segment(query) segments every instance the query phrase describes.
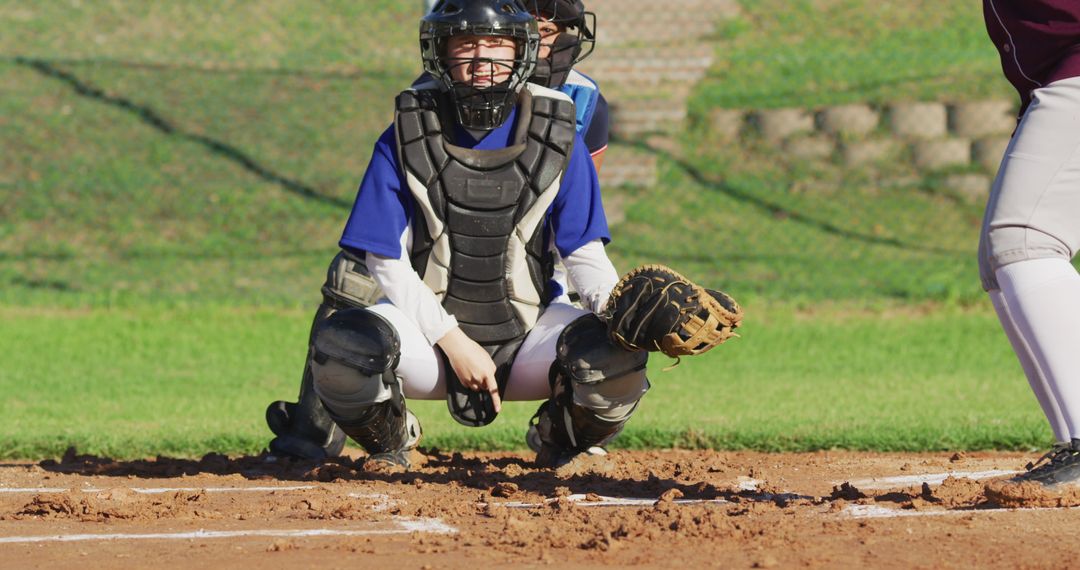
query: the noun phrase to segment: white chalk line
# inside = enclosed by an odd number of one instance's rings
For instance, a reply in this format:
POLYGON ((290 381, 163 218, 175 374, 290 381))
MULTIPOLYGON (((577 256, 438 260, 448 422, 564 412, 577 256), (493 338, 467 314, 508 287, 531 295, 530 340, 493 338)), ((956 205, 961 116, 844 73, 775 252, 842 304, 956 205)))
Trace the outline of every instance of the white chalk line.
MULTIPOLYGON (((659 499, 651 498, 627 498, 579 494, 573 494, 562 498, 572 502, 581 507, 625 507, 652 506, 656 504, 659 499)), ((541 503, 507 502, 493 504, 511 508, 535 508, 545 506, 557 502, 560 498, 550 498, 541 503)), ((729 504, 729 501, 722 499, 676 499, 671 502, 678 504, 729 504)))
POLYGON ((759 486, 764 482, 758 479, 748 478, 740 478, 737 485, 738 489, 744 491, 757 491, 759 486))
MULTIPOLYGON (((997 509, 927 510, 922 511, 893 509, 874 505, 848 505, 838 514, 843 517, 860 519, 869 518, 890 518, 976 515, 998 513, 1075 510, 1080 507, 1001 508, 997 509)), ((646 498, 624 498, 601 496, 593 496, 592 502, 587 499, 588 495, 576 494, 564 497, 579 507, 645 507, 655 505, 658 500, 646 498)), ((536 508, 552 504, 560 499, 547 499, 542 503, 507 502, 496 504, 509 508, 536 508)), ((722 499, 705 500, 693 499, 678 499, 671 502, 681 505, 712 504, 734 504, 729 501, 722 499)))
POLYGON ((211 531, 203 530, 179 533, 136 533, 80 534, 0 537, 0 544, 7 544, 59 542, 110 541, 133 540, 202 540, 249 537, 293 538, 343 537, 410 534, 416 532, 436 534, 455 534, 458 530, 437 519, 409 519, 396 517, 392 520, 397 528, 352 530, 336 529, 316 529, 294 530, 261 529, 228 531, 211 531))
POLYGON ((92 487, 80 488, 51 488, 47 487, 31 488, 0 488, 0 493, 15 494, 44 493, 69 493, 73 492, 94 493, 101 493, 116 490, 126 490, 141 494, 157 494, 177 492, 237 493, 252 492, 288 492, 310 490, 320 488, 314 485, 303 485, 301 486, 275 486, 253 487, 173 487, 165 488, 131 487, 99 488, 92 487))
MULTIPOLYGON (((181 540, 247 537, 301 538, 310 537, 338 537, 410 534, 416 532, 436 534, 456 534, 458 530, 436 518, 417 518, 394 516, 389 519, 395 527, 391 529, 373 529, 351 530, 327 529, 292 530, 261 529, 233 531, 213 531, 203 530, 181 533, 136 533, 80 534, 0 537, 0 544, 97 541, 140 540, 181 540)), ((173 492, 209 492, 214 493, 249 492, 302 491, 320 488, 314 485, 299 486, 186 488, 182 487, 164 488, 83 488, 79 489, 63 488, 0 488, 0 492, 13 493, 99 493, 114 490, 126 490, 146 494, 159 494, 173 492)), ((385 511, 401 503, 382 493, 348 493, 349 498, 373 500, 372 510, 376 512, 385 511)))
POLYGON ((975 515, 997 513, 1035 512, 1040 511, 1059 511, 1074 510, 1080 507, 1053 507, 1019 508, 979 509, 959 510, 932 510, 924 511, 891 509, 874 505, 848 505, 839 515, 856 519, 868 518, 890 518, 975 515))
MULTIPOLYGON (((872 490, 881 490, 901 486, 916 486, 925 483, 929 485, 939 485, 950 477, 979 480, 1018 474, 1021 471, 1004 470, 972 471, 971 472, 959 471, 945 473, 925 474, 877 478, 869 478, 847 481, 850 485, 859 489, 872 490)), ((838 486, 844 482, 834 482, 838 486)))
POLYGON ((372 505, 372 510, 376 512, 381 512, 386 511, 395 506, 399 505, 400 501, 395 500, 388 495, 379 493, 350 493, 346 496, 353 498, 373 500, 376 504, 372 505))

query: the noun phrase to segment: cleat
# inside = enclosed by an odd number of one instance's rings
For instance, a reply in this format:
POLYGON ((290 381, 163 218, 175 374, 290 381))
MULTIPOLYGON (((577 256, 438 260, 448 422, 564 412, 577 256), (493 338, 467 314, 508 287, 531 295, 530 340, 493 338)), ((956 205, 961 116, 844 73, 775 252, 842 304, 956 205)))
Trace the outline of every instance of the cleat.
POLYGON ((546 401, 537 412, 530 424, 526 434, 526 442, 528 446, 536 455, 534 462, 539 467, 557 469, 573 462, 576 458, 591 456, 606 456, 609 452, 601 445, 591 445, 582 450, 558 445, 555 441, 549 442, 545 441, 541 434, 540 425, 540 417, 545 411, 548 404, 546 401))
POLYGON ((1027 472, 1020 474, 1009 480, 1010 483, 1022 483, 1026 482, 1037 483, 1048 489, 1053 489, 1064 486, 1080 485, 1080 439, 1073 439, 1069 442, 1056 444, 1052 449, 1033 464, 1029 464, 1027 472))
POLYGON ((423 435, 422 429, 418 420, 411 410, 405 410, 406 419, 403 426, 406 432, 406 438, 404 443, 401 447, 370 454, 362 463, 363 469, 367 471, 378 471, 398 469, 408 469, 412 467, 413 463, 411 455, 418 445, 423 435))
POLYGON ((276 437, 268 444, 269 456, 275 459, 283 458, 312 461, 321 461, 341 455, 346 442, 346 436, 329 417, 312 392, 305 398, 303 394, 299 403, 277 401, 270 404, 266 411, 266 422, 276 437))
POLYGON ((608 452, 605 448, 598 446, 592 446, 582 451, 571 449, 564 449, 549 445, 545 445, 538 451, 534 461, 537 466, 543 468, 558 469, 572 463, 579 458, 607 456, 608 452))
POLYGON ((340 456, 345 446, 346 440, 345 433, 335 428, 328 441, 323 446, 304 438, 288 434, 279 436, 270 441, 268 447, 269 457, 275 461, 279 459, 288 459, 320 462, 330 458, 340 456))

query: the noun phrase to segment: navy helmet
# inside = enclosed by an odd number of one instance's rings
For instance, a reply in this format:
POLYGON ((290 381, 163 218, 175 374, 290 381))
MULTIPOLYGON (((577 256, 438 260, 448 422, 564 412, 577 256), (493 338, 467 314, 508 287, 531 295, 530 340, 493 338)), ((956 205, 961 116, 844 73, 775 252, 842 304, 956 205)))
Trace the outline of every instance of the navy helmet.
POLYGON ((572 67, 592 54, 595 46, 596 17, 592 12, 587 12, 582 0, 526 0, 526 5, 537 18, 553 22, 561 28, 561 32, 552 44, 549 54, 538 61, 537 69, 532 79, 534 83, 557 89, 563 85, 572 67))

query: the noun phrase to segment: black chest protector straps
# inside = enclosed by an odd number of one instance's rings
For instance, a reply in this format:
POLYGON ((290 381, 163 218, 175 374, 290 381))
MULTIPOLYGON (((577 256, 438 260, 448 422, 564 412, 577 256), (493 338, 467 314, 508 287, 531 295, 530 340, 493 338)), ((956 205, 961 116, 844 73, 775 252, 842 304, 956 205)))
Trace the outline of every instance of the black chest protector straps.
MULTIPOLYGON (((499 150, 472 150, 450 144, 440 121, 439 91, 418 89, 404 92, 397 98, 396 132, 400 162, 417 209, 412 221, 413 237, 410 256, 414 268, 467 335, 488 350, 496 361, 500 392, 504 391, 514 355, 550 300, 553 263, 544 221, 560 186, 574 144, 575 114, 573 103, 561 93, 530 84, 520 95, 513 144, 499 150)), ((472 426, 486 425, 495 418, 489 395, 464 388, 447 366, 450 411, 458 422, 472 426)))

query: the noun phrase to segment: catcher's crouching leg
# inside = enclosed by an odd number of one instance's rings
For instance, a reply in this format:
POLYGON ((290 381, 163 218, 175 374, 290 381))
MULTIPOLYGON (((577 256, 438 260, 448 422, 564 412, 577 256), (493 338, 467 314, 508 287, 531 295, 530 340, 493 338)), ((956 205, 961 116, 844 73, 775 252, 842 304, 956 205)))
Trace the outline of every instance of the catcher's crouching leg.
POLYGON ((649 388, 646 372, 647 353, 643 351, 628 351, 618 347, 608 340, 605 324, 594 315, 586 315, 569 324, 558 338, 556 360, 552 367, 552 397, 540 407, 533 419, 528 439, 530 445, 537 453, 537 463, 542 466, 557 467, 567 463, 577 455, 603 453, 603 447, 616 437, 634 412, 639 401, 649 388))
POLYGON ((410 467, 409 453, 419 442, 421 431, 417 418, 406 409, 400 381, 394 373, 400 352, 400 341, 394 328, 382 317, 364 309, 347 309, 336 313, 318 326, 314 335, 311 365, 314 388, 332 419, 344 433, 362 446, 370 455, 369 461, 392 466, 410 467))
POLYGON ((266 410, 266 422, 276 437, 268 444, 271 455, 312 460, 319 460, 340 455, 345 445, 345 435, 331 419, 313 388, 310 360, 311 356, 311 346, 316 328, 338 310, 355 307, 365 307, 374 303, 382 294, 374 280, 369 276, 363 261, 342 250, 333 260, 328 267, 326 280, 322 288, 323 300, 314 317, 309 338, 309 353, 306 361, 297 402, 276 401, 271 403, 266 410))

